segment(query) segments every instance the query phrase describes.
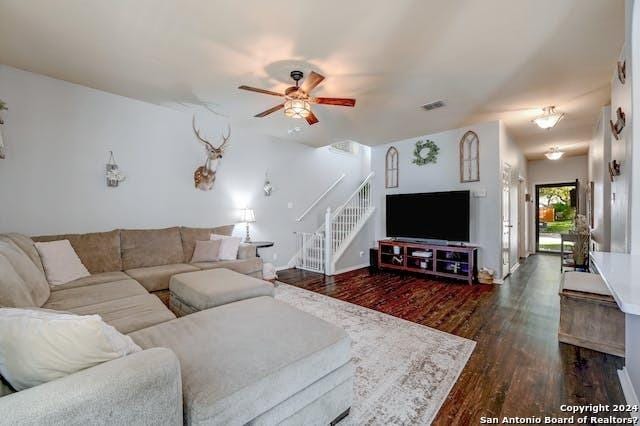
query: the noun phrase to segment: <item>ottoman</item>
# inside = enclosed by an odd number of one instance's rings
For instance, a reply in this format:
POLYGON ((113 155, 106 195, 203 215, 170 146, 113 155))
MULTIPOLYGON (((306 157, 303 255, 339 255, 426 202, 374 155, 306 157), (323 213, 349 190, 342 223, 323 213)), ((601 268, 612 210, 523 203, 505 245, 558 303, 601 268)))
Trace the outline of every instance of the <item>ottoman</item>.
POLYGON ((197 271, 173 275, 169 283, 170 293, 170 308, 177 316, 182 316, 214 307, 246 299, 263 296, 274 296, 274 286, 269 282, 235 272, 225 268, 197 271))

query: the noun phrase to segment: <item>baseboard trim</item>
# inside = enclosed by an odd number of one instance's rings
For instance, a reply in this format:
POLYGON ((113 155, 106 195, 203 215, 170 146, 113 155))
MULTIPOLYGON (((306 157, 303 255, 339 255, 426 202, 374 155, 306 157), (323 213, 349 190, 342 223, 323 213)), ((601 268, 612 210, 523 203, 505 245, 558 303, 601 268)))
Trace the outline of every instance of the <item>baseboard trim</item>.
POLYGON ((639 401, 629 376, 627 368, 623 367, 622 369, 618 370, 618 374, 620 382, 626 401, 628 405, 639 405, 639 401))
POLYGON ((293 268, 295 266, 283 265, 275 268, 276 272, 284 270, 293 268))
POLYGON ((334 275, 336 275, 348 272, 355 270, 369 267, 371 265, 368 263, 364 263, 362 264, 356 265, 349 267, 343 268, 339 270, 334 271, 334 275))

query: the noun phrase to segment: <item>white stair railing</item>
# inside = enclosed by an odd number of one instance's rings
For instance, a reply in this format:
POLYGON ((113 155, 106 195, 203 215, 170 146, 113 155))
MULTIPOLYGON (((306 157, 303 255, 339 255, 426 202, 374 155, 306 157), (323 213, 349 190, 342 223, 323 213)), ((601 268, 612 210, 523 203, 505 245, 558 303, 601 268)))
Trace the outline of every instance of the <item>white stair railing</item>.
POLYGON ((328 208, 325 215, 325 223, 314 233, 296 233, 298 253, 296 264, 298 268, 319 272, 323 272, 328 275, 332 275, 335 271, 335 264, 372 214, 375 208, 372 203, 371 182, 374 174, 370 173, 343 205, 333 212, 328 208))
POLYGON ((299 223, 320 201, 340 183, 346 176, 346 174, 342 174, 341 176, 337 178, 335 182, 328 187, 302 214, 295 220, 299 223))

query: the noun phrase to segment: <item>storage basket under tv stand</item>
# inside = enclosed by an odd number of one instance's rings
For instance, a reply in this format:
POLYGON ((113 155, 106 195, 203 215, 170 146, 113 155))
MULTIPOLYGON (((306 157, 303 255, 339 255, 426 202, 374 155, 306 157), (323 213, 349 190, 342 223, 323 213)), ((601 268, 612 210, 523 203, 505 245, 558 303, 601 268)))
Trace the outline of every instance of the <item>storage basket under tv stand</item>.
POLYGON ((471 284, 475 281, 477 273, 477 247, 470 246, 440 245, 392 240, 379 240, 378 245, 378 266, 383 269, 391 269, 421 273, 450 278, 464 280, 471 284))

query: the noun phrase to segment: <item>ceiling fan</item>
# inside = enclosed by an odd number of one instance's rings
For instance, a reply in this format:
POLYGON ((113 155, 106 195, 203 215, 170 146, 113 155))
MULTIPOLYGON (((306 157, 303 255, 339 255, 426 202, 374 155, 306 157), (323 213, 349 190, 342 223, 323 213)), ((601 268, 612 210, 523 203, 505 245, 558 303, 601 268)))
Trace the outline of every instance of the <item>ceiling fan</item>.
POLYGON ((304 76, 303 72, 295 70, 290 73, 291 78, 295 81, 295 86, 288 87, 283 94, 268 90, 256 88, 244 85, 238 87, 241 89, 285 98, 284 102, 267 110, 255 115, 255 117, 264 117, 274 112, 284 108, 284 112, 286 116, 294 118, 305 118, 309 125, 313 125, 319 121, 315 115, 311 110, 311 104, 318 104, 353 107, 355 106, 355 99, 343 98, 313 97, 309 93, 322 82, 325 77, 313 71, 310 74, 299 86, 299 82, 304 76))

